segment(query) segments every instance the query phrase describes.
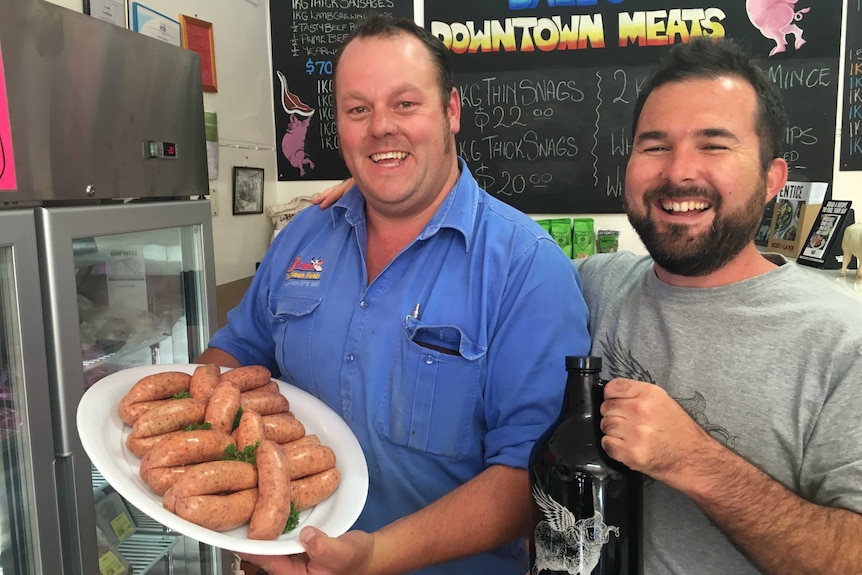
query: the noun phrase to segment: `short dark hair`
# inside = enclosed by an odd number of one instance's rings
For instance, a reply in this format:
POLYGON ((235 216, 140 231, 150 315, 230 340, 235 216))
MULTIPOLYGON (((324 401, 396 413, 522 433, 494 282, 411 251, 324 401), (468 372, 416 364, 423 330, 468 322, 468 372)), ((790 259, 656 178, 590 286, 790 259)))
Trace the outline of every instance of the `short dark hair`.
POLYGON ((695 79, 710 79, 725 75, 737 76, 747 81, 753 88, 756 94, 758 105, 755 129, 760 141, 761 163, 765 172, 773 159, 781 156, 785 139, 787 119, 781 95, 778 88, 755 62, 741 45, 728 38, 717 39, 697 38, 687 43, 677 44, 667 52, 649 78, 639 95, 635 105, 632 128, 634 134, 637 130, 639 119, 644 105, 651 92, 666 83, 695 79))
POLYGON ((448 50, 440 40, 411 20, 404 18, 397 18, 387 14, 375 13, 370 13, 360 20, 354 29, 346 38, 338 50, 334 60, 335 71, 345 49, 352 41, 362 38, 389 38, 401 35, 411 35, 417 38, 426 48, 437 73, 439 88, 444 109, 448 102, 451 92, 454 87, 454 80, 448 50))

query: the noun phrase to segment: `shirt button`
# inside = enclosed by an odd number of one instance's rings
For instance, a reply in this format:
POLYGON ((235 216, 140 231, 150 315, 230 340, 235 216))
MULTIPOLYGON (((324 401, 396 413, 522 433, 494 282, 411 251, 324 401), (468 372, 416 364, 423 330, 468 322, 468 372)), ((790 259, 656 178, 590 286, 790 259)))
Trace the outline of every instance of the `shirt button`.
POLYGON ((345 357, 345 361, 348 363, 352 363, 354 360, 354 356, 353 354, 349 354, 345 357))
POLYGON ((359 305, 361 309, 365 309, 367 308, 369 304, 364 300, 362 300, 359 304, 359 305))
POLYGON ((425 363, 428 365, 430 365, 434 362, 434 358, 430 355, 426 355, 425 359, 425 363))

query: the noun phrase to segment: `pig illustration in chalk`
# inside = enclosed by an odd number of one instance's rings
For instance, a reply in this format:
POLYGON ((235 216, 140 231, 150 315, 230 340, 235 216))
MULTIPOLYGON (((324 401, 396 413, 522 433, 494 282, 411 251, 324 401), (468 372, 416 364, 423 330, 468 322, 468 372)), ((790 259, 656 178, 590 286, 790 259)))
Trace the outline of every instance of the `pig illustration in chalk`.
POLYGON ((281 84, 282 92, 282 102, 283 108, 289 115, 288 125, 281 142, 282 153, 292 166, 299 169, 300 176, 305 176, 305 165, 314 170, 314 163, 307 154, 305 148, 305 142, 309 124, 314 110, 300 100, 300 98, 289 90, 286 77, 280 71, 276 71, 281 84))
POLYGON ((802 18, 805 13, 809 12, 810 8, 795 9, 796 0, 746 0, 746 10, 752 24, 761 32, 763 36, 774 41, 776 45, 770 52, 770 56, 785 51, 787 43, 786 36, 791 34, 795 37, 794 48, 798 50, 806 42, 803 38, 803 30, 796 25, 802 18))

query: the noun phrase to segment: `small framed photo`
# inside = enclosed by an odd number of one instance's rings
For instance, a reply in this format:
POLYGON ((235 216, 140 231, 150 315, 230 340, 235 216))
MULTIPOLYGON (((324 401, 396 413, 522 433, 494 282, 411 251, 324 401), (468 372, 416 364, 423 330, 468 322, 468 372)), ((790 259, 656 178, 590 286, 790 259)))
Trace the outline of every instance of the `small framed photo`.
POLYGON ((251 167, 233 167, 233 215, 259 214, 263 213, 264 169, 251 167))

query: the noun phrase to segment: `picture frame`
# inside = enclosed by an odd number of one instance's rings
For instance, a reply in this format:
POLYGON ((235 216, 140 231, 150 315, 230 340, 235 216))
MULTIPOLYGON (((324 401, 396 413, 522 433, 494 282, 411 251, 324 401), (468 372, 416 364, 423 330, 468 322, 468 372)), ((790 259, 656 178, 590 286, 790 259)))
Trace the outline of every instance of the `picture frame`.
POLYGON ((173 45, 181 46, 180 23, 138 2, 132 2, 131 7, 131 21, 133 31, 161 40, 173 45))
POLYGON ((203 91, 208 92, 218 92, 214 44, 213 23, 182 14, 179 16, 181 27, 181 43, 182 47, 198 53, 201 61, 201 76, 203 91))
POLYGON ((242 167, 234 166, 233 171, 233 215, 263 214, 264 169, 253 167, 242 167))
POLYGON ((83 12, 98 19, 114 24, 122 28, 128 28, 128 0, 83 0, 83 12))

